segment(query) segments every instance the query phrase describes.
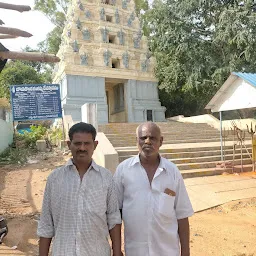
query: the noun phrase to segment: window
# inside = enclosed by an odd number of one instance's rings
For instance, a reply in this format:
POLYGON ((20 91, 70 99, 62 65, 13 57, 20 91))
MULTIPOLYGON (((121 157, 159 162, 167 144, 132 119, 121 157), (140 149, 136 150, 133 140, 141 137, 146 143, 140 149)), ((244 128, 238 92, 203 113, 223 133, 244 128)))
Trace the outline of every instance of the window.
POLYGON ((106 15, 106 21, 108 22, 112 22, 112 16, 106 15))
POLYGON ((109 35, 109 43, 110 43, 114 44, 116 39, 116 36, 114 35, 109 35))
POLYGON ((112 59, 112 68, 120 68, 120 60, 118 59, 112 59))
POLYGON ((115 112, 119 112, 124 111, 124 84, 119 84, 115 86, 114 87, 114 102, 115 102, 114 106, 114 110, 115 112))

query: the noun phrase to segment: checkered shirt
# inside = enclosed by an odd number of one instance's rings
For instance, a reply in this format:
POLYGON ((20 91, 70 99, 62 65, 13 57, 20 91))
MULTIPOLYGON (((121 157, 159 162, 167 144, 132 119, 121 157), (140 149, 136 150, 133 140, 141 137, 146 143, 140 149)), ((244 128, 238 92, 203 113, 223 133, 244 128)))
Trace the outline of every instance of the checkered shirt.
POLYGON ((81 181, 79 174, 71 159, 65 165, 55 170, 49 175, 46 186, 44 196, 43 205, 37 232, 39 237, 50 238, 54 238, 52 252, 52 256, 110 256, 111 252, 110 246, 108 241, 109 231, 117 224, 121 224, 121 219, 119 209, 115 184, 113 180, 111 172, 93 162, 81 181))

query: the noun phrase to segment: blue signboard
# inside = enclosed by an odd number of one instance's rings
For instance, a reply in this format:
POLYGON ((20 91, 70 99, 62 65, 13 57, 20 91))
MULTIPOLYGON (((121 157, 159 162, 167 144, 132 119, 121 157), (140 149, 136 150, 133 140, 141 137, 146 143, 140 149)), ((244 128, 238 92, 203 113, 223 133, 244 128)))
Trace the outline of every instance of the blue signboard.
POLYGON ((57 84, 32 84, 30 85, 15 85, 10 87, 12 107, 13 117, 13 121, 36 120, 43 120, 57 118, 62 118, 62 113, 60 95, 60 86, 57 84))

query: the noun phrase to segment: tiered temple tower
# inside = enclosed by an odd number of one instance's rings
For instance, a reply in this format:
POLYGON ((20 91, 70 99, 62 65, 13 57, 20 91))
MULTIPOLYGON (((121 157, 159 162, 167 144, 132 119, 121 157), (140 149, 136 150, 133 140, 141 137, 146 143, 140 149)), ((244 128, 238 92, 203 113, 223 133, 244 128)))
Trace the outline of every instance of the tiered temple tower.
POLYGON ((81 106, 86 103, 97 103, 98 123, 119 122, 140 122, 149 120, 156 121, 165 121, 165 108, 161 106, 158 95, 157 82, 154 76, 154 70, 155 62, 148 49, 146 36, 143 36, 139 20, 136 16, 135 9, 135 5, 133 0, 73 0, 68 12, 67 18, 67 22, 62 35, 62 41, 58 56, 61 60, 56 69, 54 81, 61 84, 61 92, 64 115, 71 115, 74 121, 81 121, 81 106))

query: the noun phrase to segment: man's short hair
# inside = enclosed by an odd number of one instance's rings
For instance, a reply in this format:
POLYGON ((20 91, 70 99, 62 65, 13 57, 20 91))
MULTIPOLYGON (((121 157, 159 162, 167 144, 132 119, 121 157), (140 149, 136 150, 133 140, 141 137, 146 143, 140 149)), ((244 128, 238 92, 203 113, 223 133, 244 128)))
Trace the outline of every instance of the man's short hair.
POLYGON ((152 126, 159 131, 161 137, 162 135, 161 130, 159 126, 155 123, 151 121, 149 121, 147 122, 141 123, 136 129, 136 135, 137 139, 139 137, 139 133, 144 126, 152 126))
POLYGON ((71 142, 73 138, 73 135, 76 133, 87 133, 92 134, 93 140, 95 140, 96 136, 96 130, 94 126, 90 124, 82 122, 81 122, 79 123, 78 123, 72 126, 69 131, 69 138, 71 142))

